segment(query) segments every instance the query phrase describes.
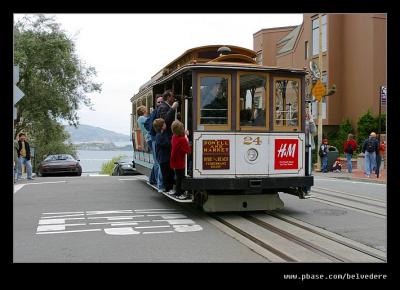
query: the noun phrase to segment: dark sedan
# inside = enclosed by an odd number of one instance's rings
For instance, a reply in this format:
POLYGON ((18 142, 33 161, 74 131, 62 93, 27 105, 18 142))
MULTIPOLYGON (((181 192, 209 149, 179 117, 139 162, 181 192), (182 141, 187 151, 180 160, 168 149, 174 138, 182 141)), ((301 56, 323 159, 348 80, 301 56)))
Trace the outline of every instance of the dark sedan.
POLYGON ((126 157, 121 160, 117 162, 114 162, 115 165, 112 174, 112 176, 134 175, 141 174, 136 171, 136 170, 134 161, 129 160, 129 157, 126 157))
POLYGON ((40 163, 38 170, 38 176, 44 176, 52 174, 73 174, 79 176, 82 174, 82 169, 79 163, 80 160, 77 160, 68 154, 60 154, 58 155, 50 155, 45 158, 45 160, 40 163))

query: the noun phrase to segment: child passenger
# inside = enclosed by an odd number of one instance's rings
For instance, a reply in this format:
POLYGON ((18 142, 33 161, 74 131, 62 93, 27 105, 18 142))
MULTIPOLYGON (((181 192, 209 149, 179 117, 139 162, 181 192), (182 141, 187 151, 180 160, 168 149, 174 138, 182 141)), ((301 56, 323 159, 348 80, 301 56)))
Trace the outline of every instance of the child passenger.
POLYGON ((172 145, 170 163, 171 168, 175 170, 176 186, 176 194, 177 198, 183 200, 190 197, 182 190, 182 181, 184 177, 185 165, 185 155, 191 151, 191 149, 189 145, 189 141, 187 136, 189 133, 186 129, 185 133, 184 124, 177 120, 172 123, 171 128, 173 134, 172 139, 172 145))
POLYGON ((168 132, 166 130, 166 124, 163 118, 159 118, 154 120, 153 125, 154 128, 157 133, 155 139, 155 147, 157 160, 159 163, 164 183, 165 191, 170 194, 173 194, 174 172, 170 167, 171 145, 168 132))

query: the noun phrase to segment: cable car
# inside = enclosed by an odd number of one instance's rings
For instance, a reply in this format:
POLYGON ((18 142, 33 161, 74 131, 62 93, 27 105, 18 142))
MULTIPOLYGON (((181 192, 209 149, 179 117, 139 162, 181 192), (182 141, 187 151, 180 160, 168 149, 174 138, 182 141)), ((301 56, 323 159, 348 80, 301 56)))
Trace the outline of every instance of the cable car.
POLYGON ((142 105, 146 106, 149 113, 155 109, 155 100, 167 90, 172 90, 180 104, 175 115, 190 133, 189 138, 193 153, 187 155, 183 189, 192 193, 192 201, 207 212, 272 210, 284 207, 278 193, 292 194, 305 199, 313 183, 311 172, 311 152, 305 129, 305 70, 264 66, 257 63, 256 58, 257 54, 253 50, 231 45, 210 45, 190 49, 163 68, 146 82, 131 99, 132 107, 132 138, 136 170, 149 176, 154 160, 137 123, 136 109, 142 105))

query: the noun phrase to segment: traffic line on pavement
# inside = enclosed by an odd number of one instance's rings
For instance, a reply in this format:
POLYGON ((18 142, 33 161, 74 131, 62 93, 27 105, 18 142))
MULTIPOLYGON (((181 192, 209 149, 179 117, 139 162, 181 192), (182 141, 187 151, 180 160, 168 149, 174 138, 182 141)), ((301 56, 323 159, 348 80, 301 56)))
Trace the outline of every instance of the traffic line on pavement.
POLYGON ((18 185, 14 185, 14 194, 18 191, 24 186, 26 185, 24 184, 16 184, 18 185))
POLYGON ((24 185, 36 185, 47 184, 62 183, 66 183, 65 179, 64 181, 60 181, 44 182, 28 183, 24 185))
POLYGON ((314 177, 314 180, 329 181, 339 182, 341 183, 346 182, 356 184, 366 184, 371 185, 386 186, 386 184, 373 182, 355 181, 343 179, 337 178, 328 178, 314 177))
POLYGON ((64 233, 70 233, 81 232, 98 231, 102 231, 102 229, 90 229, 86 230, 77 230, 63 231, 59 231, 43 232, 38 232, 35 234, 47 234, 64 233))

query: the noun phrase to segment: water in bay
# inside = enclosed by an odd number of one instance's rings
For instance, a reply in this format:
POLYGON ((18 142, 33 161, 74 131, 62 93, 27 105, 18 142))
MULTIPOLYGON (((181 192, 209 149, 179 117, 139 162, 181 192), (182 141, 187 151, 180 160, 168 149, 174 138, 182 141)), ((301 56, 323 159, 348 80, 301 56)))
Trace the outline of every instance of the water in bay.
POLYGON ((128 159, 133 160, 133 151, 97 151, 81 150, 77 150, 78 155, 78 159, 80 159, 80 163, 82 168, 83 173, 96 173, 100 172, 103 164, 115 157, 122 155, 128 159))

